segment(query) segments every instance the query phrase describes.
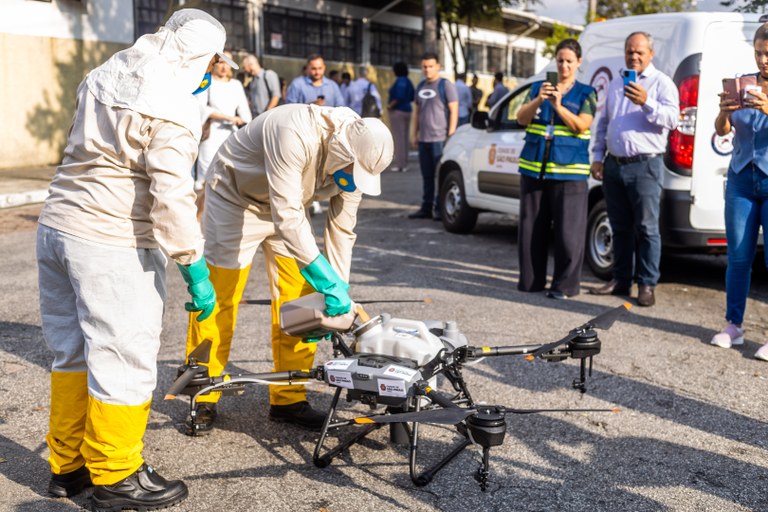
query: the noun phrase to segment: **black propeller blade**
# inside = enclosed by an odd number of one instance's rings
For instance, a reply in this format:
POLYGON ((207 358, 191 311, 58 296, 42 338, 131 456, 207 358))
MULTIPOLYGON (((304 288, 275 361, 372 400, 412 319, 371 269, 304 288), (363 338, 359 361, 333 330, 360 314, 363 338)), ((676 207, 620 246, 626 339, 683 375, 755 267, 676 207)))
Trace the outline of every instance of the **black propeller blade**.
MULTIPOLYGON (((354 418, 354 422, 359 424, 380 423, 399 423, 418 422, 455 425, 468 417, 481 412, 478 408, 442 408, 419 411, 354 418)), ((499 411, 509 414, 530 414, 556 412, 620 412, 620 409, 596 408, 581 408, 571 409, 565 408, 543 409, 523 409, 509 408, 501 406, 499 411)), ((481 408, 494 408, 498 406, 481 406, 481 408)))
POLYGON ((530 358, 532 359, 566 344, 576 338, 582 332, 586 330, 595 328, 605 330, 609 329, 621 315, 627 312, 631 307, 631 303, 624 303, 622 305, 607 311, 593 318, 581 326, 573 330, 565 337, 557 341, 546 344, 542 346, 531 354, 530 358))
POLYGON ((627 312, 632 306, 631 304, 625 302, 624 304, 601 314, 591 320, 585 324, 585 328, 595 328, 604 330, 608 330, 620 316, 627 312))
POLYGON ((193 362, 197 362, 208 363, 210 360, 210 352, 212 345, 212 340, 206 339, 197 346, 189 355, 187 360, 187 364, 193 364, 193 362))
POLYGON ((175 380, 167 391, 164 400, 173 400, 184 389, 188 386, 200 369, 198 366, 189 366, 182 375, 175 380))
POLYGON ((212 340, 206 339, 191 352, 187 359, 187 368, 182 375, 175 380, 167 391, 164 400, 173 400, 193 379, 199 370, 197 362, 208 363, 210 359, 210 352, 212 345, 212 340))
POLYGON ((378 423, 395 423, 420 422, 443 424, 457 424, 467 417, 477 412, 476 409, 457 408, 442 408, 400 413, 355 418, 354 422, 359 424, 378 423))

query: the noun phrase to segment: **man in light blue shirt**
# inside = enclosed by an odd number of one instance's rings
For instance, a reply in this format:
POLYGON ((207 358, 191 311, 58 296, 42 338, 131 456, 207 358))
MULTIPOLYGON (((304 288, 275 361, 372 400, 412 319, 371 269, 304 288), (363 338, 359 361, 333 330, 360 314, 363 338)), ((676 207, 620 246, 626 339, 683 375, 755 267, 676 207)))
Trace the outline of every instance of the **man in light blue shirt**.
POLYGON ((496 72, 494 75, 494 81, 493 83, 494 87, 492 92, 486 100, 486 107, 489 109, 504 97, 510 90, 504 85, 503 80, 503 72, 496 72))
POLYGON ((470 121, 470 117, 473 101, 472 93, 470 89, 466 84, 466 73, 459 73, 457 75, 455 84, 458 97, 458 126, 466 124, 470 121))
POLYGON ((668 134, 677 127, 679 116, 679 97, 677 89, 671 78, 655 68, 651 62, 654 54, 652 35, 642 32, 629 34, 625 42, 625 67, 636 72, 637 80, 625 86, 623 75, 615 79, 609 85, 603 112, 599 120, 593 146, 592 177, 603 182, 603 189, 609 219, 613 233, 613 279, 606 285, 590 291, 598 295, 628 295, 635 275, 638 283, 638 305, 651 307, 655 302, 655 287, 660 276, 661 240, 659 226, 659 212, 664 169, 663 154, 666 150, 668 134), (637 266, 635 270, 635 251, 637 266))
POLYGON ((363 116, 363 99, 369 91, 371 95, 375 98, 376 103, 380 112, 382 112, 382 105, 380 95, 375 85, 369 81, 367 77, 368 73, 368 68, 362 65, 358 71, 358 78, 350 83, 346 90, 346 94, 342 93, 347 106, 353 110, 359 115, 363 116))
POLYGON ((311 103, 323 106, 345 106, 339 87, 335 82, 324 76, 326 68, 324 60, 322 56, 316 54, 309 56, 305 69, 305 74, 294 79, 289 86, 287 93, 286 103, 311 103))

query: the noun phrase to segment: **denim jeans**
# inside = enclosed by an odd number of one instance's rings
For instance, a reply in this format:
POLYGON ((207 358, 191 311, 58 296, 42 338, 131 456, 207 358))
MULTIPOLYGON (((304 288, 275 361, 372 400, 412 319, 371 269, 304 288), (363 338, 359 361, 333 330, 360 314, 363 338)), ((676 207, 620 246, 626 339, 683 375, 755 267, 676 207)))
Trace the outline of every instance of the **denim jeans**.
POLYGON ((439 199, 436 195, 435 185, 436 171, 438 163, 442 156, 444 144, 443 140, 436 142, 418 142, 418 149, 419 161, 423 182, 423 193, 421 209, 431 214, 433 210, 438 214, 440 210, 439 199))
MULTIPOLYGON (((728 265, 726 273, 726 320, 736 324, 742 324, 750 285, 752 265, 755 255, 760 226, 762 225, 764 233, 768 232, 768 175, 752 164, 737 173, 728 170, 725 197, 725 218, 728 253, 728 265)), ((766 253, 766 265, 768 265, 768 253, 766 253)))
POLYGON ((605 160, 603 186, 608 216, 613 233, 613 252, 614 258, 613 277, 622 286, 631 285, 634 276, 640 285, 656 286, 660 276, 661 239, 659 225, 659 217, 663 172, 663 161, 660 156, 648 160, 620 165, 610 156, 605 160))

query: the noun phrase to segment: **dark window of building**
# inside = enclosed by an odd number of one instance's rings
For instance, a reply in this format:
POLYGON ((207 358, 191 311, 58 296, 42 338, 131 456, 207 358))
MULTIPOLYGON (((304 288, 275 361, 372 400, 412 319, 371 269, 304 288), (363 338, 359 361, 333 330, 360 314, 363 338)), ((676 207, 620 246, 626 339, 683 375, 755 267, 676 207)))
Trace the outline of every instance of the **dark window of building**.
MULTIPOLYGON (((227 39, 226 46, 234 50, 244 49, 249 51, 253 51, 252 39, 249 35, 247 16, 247 0, 207 0, 196 4, 195 7, 207 12, 222 23, 227 33, 227 39)), ((154 33, 165 21, 173 11, 183 8, 185 6, 179 6, 173 10, 169 9, 170 0, 134 0, 135 37, 137 38, 145 34, 154 33)))
POLYGON ((320 53, 327 61, 356 62, 361 60, 360 21, 310 12, 264 5, 264 53, 270 55, 305 58, 311 54, 320 53))
POLYGON ((404 29, 381 24, 372 23, 370 28, 371 34, 371 46, 370 51, 371 63, 375 65, 389 66, 400 61, 415 67, 420 66, 421 57, 424 52, 422 34, 418 31, 404 29))
POLYGON ((499 71, 507 75, 507 58, 506 47, 479 43, 470 43, 468 49, 468 70, 492 74, 499 71))
POLYGON ((483 45, 474 43, 469 43, 467 50, 467 70, 472 71, 483 72, 484 63, 483 54, 483 45))
POLYGON ((512 48, 512 54, 511 75, 515 77, 527 78, 535 74, 535 52, 531 50, 516 48, 512 48))
POLYGON ((495 73, 499 71, 507 75, 507 68, 506 49, 505 47, 493 46, 488 45, 486 48, 486 62, 485 71, 489 73, 495 73))

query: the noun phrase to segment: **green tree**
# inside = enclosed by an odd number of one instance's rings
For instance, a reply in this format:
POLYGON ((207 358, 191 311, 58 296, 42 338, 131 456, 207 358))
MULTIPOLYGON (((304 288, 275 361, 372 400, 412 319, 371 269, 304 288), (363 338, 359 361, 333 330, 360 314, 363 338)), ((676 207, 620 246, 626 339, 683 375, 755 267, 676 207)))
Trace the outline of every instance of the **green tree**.
POLYGON ((555 49, 560 42, 561 41, 568 38, 576 38, 575 34, 569 32, 564 25, 555 24, 553 27, 552 35, 544 39, 545 46, 542 52, 543 57, 554 58, 555 56, 555 49))
MULTIPOLYGON (((436 0, 439 19, 447 24, 448 30, 447 36, 450 40, 449 51, 455 64, 455 72, 459 73, 459 63, 463 62, 466 68, 468 49, 465 39, 460 30, 461 25, 471 28, 478 22, 501 18, 503 8, 518 6, 520 0, 436 0)), ((539 3, 539 0, 529 0, 528 5, 539 3)))
POLYGON ((719 3, 726 7, 733 7, 735 11, 741 12, 758 13, 765 13, 768 7, 768 0, 725 0, 719 3))
MULTIPOLYGON (((690 10, 695 4, 695 0, 598 0, 597 5, 597 18, 614 18, 633 15, 638 15, 665 12, 676 12, 690 10)), ((766 0, 757 0, 760 1, 768 1, 766 0)))

